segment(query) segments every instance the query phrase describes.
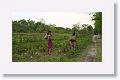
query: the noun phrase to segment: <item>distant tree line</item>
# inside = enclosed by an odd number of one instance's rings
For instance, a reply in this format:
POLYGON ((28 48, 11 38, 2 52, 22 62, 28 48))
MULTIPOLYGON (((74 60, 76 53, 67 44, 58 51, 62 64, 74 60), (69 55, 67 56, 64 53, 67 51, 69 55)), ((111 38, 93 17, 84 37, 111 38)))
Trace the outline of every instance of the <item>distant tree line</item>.
POLYGON ((59 27, 54 24, 49 24, 49 25, 42 21, 41 20, 37 22, 34 21, 29 19, 30 20, 20 19, 22 20, 18 20, 12 21, 12 32, 15 33, 42 33, 47 31, 50 30, 55 33, 73 33, 71 32, 85 33, 86 32, 93 33, 93 29, 91 25, 86 24, 80 25, 79 23, 73 24, 72 28, 69 28, 59 27))
POLYGON ((54 24, 46 24, 44 20, 44 19, 39 20, 41 21, 36 22, 32 20, 28 19, 30 20, 20 19, 22 20, 16 20, 12 21, 12 32, 15 33, 42 33, 47 31, 50 30, 54 33, 70 33, 74 32, 83 34, 85 33, 98 34, 102 34, 102 12, 96 12, 89 14, 92 15, 91 19, 94 23, 94 27, 88 24, 83 24, 77 23, 72 25, 72 28, 66 28, 57 26, 54 24))

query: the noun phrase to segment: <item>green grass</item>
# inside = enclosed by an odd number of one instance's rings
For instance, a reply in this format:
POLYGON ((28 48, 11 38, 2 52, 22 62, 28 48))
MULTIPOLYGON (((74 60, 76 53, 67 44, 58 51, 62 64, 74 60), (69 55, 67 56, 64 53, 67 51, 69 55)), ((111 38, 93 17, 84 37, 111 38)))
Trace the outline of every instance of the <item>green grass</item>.
POLYGON ((69 36, 72 34, 65 34, 53 33, 53 49, 51 53, 53 55, 48 55, 47 52, 47 41, 48 40, 44 39, 44 33, 29 33, 25 34, 21 33, 13 33, 12 38, 12 61, 15 62, 79 62, 81 57, 84 55, 86 55, 86 51, 85 51, 88 46, 89 45, 90 45, 92 38, 91 40, 91 35, 85 34, 87 35, 83 35, 85 36, 79 34, 77 38, 77 47, 73 50, 69 48, 68 42, 69 36))
POLYGON ((97 44, 96 42, 97 52, 97 62, 102 62, 102 43, 101 39, 98 39, 97 44))

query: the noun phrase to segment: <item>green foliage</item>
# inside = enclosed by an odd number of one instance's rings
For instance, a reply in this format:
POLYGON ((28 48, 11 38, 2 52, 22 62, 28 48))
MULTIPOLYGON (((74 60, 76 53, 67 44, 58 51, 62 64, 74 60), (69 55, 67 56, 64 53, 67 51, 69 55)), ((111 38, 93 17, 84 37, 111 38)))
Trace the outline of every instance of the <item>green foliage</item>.
POLYGON ((96 44, 97 50, 97 54, 96 59, 97 57, 97 62, 102 62, 102 43, 101 39, 98 39, 96 44))
POLYGON ((76 23, 78 24, 73 24, 73 28, 72 29, 74 32, 79 31, 81 26, 80 27, 80 23, 76 23))
POLYGON ((94 22, 95 28, 94 29, 94 33, 97 34, 102 34, 102 12, 97 12, 93 13, 92 19, 94 22))
POLYGON ((91 40, 91 35, 86 34, 82 35, 83 34, 77 34, 78 36, 77 41, 77 45, 75 49, 70 49, 69 44, 68 39, 71 34, 65 34, 67 33, 61 34, 57 33, 53 33, 53 46, 52 53, 51 57, 47 56, 47 40, 44 39, 44 33, 13 33, 12 44, 13 44, 12 49, 13 53, 12 51, 13 56, 13 58, 12 56, 13 61, 53 61, 57 62, 70 61, 78 61, 79 56, 80 56, 82 51, 86 49, 89 44, 90 44, 92 39, 91 40), (32 55, 32 59, 31 57, 32 55))
POLYGON ((36 22, 32 20, 27 20, 21 19, 23 20, 13 21, 12 22, 12 33, 13 31, 12 38, 12 51, 13 57, 12 55, 12 60, 16 62, 16 61, 21 62, 38 62, 49 62, 47 61, 54 62, 67 62, 80 61, 80 56, 83 56, 82 51, 84 51, 91 42, 93 33, 93 29, 91 25, 86 24, 80 25, 79 23, 75 24, 73 24, 73 28, 72 29, 68 28, 65 28, 57 26, 54 24, 46 24, 44 20, 42 18, 40 21, 36 22), (52 30, 51 31, 53 35, 54 36, 52 36, 54 40, 52 41, 53 43, 52 55, 47 55, 48 50, 47 45, 47 40, 43 38, 45 34, 48 30, 52 30), (77 40, 77 44, 75 49, 70 49, 69 45, 69 41, 68 40, 70 36, 71 36, 74 31, 76 34, 77 40))
POLYGON ((49 25, 44 22, 46 21, 41 20, 37 22, 34 21, 29 19, 30 20, 21 19, 23 20, 13 21, 12 22, 12 32, 15 33, 43 33, 49 31, 47 30, 51 30, 53 34, 54 33, 70 33, 74 32, 78 33, 82 30, 92 25, 85 24, 83 25, 82 24, 82 29, 80 23, 74 24, 73 23, 73 28, 72 29, 68 28, 61 27, 57 26, 54 24, 49 24, 49 25), (85 27, 83 27, 84 25, 85 25, 85 27))

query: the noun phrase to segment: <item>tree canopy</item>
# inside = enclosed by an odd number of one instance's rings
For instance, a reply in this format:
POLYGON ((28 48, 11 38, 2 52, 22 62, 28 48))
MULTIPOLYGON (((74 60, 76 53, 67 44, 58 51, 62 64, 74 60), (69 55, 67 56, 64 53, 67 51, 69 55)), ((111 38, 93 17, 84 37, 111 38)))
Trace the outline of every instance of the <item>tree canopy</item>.
POLYGON ((88 32, 89 29, 89 32, 92 32, 92 28, 93 29, 91 25, 85 24, 81 24, 79 23, 73 24, 72 28, 67 28, 56 26, 56 24, 47 24, 46 25, 45 20, 42 19, 37 22, 34 21, 29 19, 30 20, 20 19, 22 20, 18 20, 12 21, 12 32, 15 33, 41 33, 49 31, 49 30, 53 32, 54 33, 67 33, 78 32, 76 33, 84 32, 88 32))
POLYGON ((102 34, 102 12, 96 12, 92 13, 92 21, 94 21, 95 28, 94 29, 94 33, 97 34, 102 34))

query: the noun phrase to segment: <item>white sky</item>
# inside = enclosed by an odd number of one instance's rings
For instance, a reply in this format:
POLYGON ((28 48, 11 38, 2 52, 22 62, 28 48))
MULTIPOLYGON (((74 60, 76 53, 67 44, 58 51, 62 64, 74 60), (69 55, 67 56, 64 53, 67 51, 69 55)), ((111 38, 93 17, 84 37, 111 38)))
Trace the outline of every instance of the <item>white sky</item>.
POLYGON ((56 24, 56 26, 61 27, 65 27, 66 28, 67 27, 72 28, 72 25, 77 23, 84 24, 88 24, 93 25, 93 22, 91 22, 91 15, 88 14, 90 13, 83 13, 69 12, 37 12, 35 13, 31 12, 33 13, 27 12, 15 12, 17 13, 13 13, 12 20, 17 20, 24 19, 28 20, 30 17, 31 20, 38 21, 41 19, 44 19, 45 21, 45 23, 50 24, 56 24))

